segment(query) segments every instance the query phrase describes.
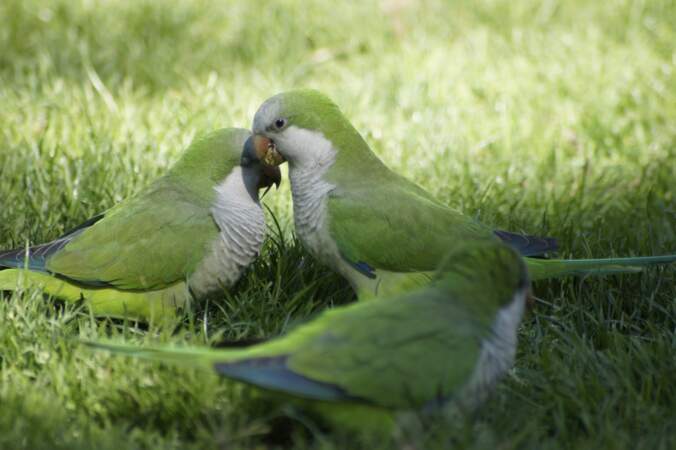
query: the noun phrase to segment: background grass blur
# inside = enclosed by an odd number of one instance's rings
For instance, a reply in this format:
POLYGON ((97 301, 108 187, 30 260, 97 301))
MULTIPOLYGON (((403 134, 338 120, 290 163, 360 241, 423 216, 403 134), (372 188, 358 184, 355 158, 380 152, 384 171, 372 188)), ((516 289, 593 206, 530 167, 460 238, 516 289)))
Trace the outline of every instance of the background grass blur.
MULTIPOLYGON (((133 193, 165 170, 198 132, 225 126, 249 127, 255 109, 266 97, 292 87, 314 87, 333 97, 386 163, 467 214, 498 227, 560 237, 562 255, 579 257, 673 253, 676 249, 676 1, 446 1, 279 2, 2 0, 0 12, 0 249, 48 240, 133 193)), ((0 303, 0 448, 261 448, 267 446, 328 448, 374 448, 357 437, 328 431, 253 390, 203 373, 94 354, 77 346, 72 339, 116 333, 138 341, 174 340, 200 344, 273 335, 322 308, 352 300, 343 281, 309 259, 293 239, 288 184, 264 200, 281 224, 265 253, 235 291, 197 307, 175 330, 157 330, 91 319, 84 308, 43 301, 38 291, 5 296, 0 303)), ((433 424, 411 439, 418 448, 627 448, 664 449, 676 447, 676 270, 667 267, 636 275, 541 283, 535 287, 540 301, 522 325, 517 366, 478 415, 461 423, 433 424)))

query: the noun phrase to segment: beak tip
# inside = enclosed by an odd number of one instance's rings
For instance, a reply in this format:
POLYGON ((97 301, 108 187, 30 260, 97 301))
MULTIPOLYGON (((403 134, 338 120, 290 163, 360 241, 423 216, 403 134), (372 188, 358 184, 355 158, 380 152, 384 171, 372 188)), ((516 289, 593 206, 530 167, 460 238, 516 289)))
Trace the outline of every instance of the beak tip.
POLYGON ((276 166, 270 166, 262 165, 262 181, 261 185, 265 187, 270 187, 274 184, 277 190, 281 183, 281 174, 280 169, 276 166))

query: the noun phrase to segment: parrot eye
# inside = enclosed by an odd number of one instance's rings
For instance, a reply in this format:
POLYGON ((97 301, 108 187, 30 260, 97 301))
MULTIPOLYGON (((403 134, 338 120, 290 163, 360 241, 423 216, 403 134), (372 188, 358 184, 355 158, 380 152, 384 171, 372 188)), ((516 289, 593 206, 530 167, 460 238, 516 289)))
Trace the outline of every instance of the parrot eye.
POLYGON ((279 118, 277 119, 276 119, 274 124, 277 129, 280 130, 286 125, 286 121, 284 119, 280 118, 279 118))

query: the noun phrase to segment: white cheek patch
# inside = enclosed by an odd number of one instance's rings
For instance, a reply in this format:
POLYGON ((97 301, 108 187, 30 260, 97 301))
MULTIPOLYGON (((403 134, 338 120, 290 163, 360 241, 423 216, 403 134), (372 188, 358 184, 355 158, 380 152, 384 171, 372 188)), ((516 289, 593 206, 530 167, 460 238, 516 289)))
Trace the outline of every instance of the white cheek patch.
POLYGON ((276 144, 279 151, 288 161, 291 166, 310 167, 324 167, 335 160, 336 151, 333 147, 331 142, 321 132, 295 127, 297 126, 290 126, 274 138, 276 144))

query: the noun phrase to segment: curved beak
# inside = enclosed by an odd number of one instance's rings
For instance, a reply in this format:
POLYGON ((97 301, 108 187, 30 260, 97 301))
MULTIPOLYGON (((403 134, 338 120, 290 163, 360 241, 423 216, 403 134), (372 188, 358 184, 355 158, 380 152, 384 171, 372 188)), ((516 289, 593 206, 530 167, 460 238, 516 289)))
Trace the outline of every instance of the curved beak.
POLYGON ((262 175, 259 184, 259 189, 264 188, 270 188, 274 184, 278 189, 281 182, 281 174, 280 170, 278 166, 270 166, 262 165, 262 175))

